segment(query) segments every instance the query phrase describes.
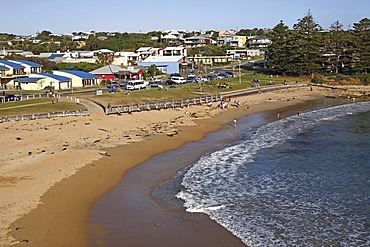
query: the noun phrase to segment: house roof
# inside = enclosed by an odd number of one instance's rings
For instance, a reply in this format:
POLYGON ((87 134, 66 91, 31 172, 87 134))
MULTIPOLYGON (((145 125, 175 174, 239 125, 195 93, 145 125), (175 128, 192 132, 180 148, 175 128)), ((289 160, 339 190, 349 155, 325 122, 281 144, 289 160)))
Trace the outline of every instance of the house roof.
POLYGON ((127 73, 125 72, 136 74, 142 69, 133 69, 123 68, 125 69, 121 69, 118 73, 127 73))
POLYGON ((151 63, 158 62, 178 62, 183 59, 183 56, 150 56, 143 61, 143 62, 147 62, 151 63))
POLYGON ((25 67, 17 63, 8 61, 6 60, 0 60, 0 64, 1 63, 10 67, 17 69, 22 69, 22 68, 24 69, 25 67))
POLYGON ((40 53, 38 57, 43 58, 48 58, 54 53, 47 52, 49 53, 40 53))
POLYGON ((62 72, 74 75, 80 77, 84 79, 93 79, 98 78, 98 76, 94 74, 86 72, 73 70, 59 70, 62 72))
POLYGON ((106 66, 99 68, 90 72, 91 73, 96 75, 99 74, 113 74, 123 69, 120 66, 116 65, 106 65, 106 66))
POLYGON ((35 83, 44 78, 38 77, 26 77, 24 78, 17 78, 16 80, 20 82, 27 83, 35 83))
POLYGON ((0 65, 0 70, 8 70, 10 69, 4 66, 0 65))
POLYGON ((53 53, 55 54, 51 54, 48 58, 50 60, 57 58, 60 58, 64 56, 66 54, 62 53, 53 53))
POLYGON ((67 77, 63 76, 55 75, 56 74, 44 73, 38 73, 35 75, 40 75, 54 79, 60 81, 70 81, 71 79, 67 77))
POLYGON ((181 46, 178 47, 167 47, 164 49, 165 51, 170 50, 182 50, 185 48, 181 46))
POLYGON ((202 36, 192 36, 184 39, 187 40, 201 40, 208 39, 208 37, 202 36))
POLYGON ((168 35, 165 35, 161 38, 164 39, 177 39, 180 37, 170 34, 166 34, 168 35))
POLYGON ((149 50, 153 47, 141 47, 137 49, 136 52, 150 51, 149 50))
POLYGON ((22 54, 22 56, 26 57, 29 56, 36 56, 30 51, 23 51, 22 54))
POLYGON ((42 67, 42 65, 31 61, 25 60, 18 60, 14 61, 17 62, 25 64, 32 67, 42 67))
POLYGON ((94 53, 114 53, 114 51, 107 49, 98 49, 100 50, 95 50, 94 53))

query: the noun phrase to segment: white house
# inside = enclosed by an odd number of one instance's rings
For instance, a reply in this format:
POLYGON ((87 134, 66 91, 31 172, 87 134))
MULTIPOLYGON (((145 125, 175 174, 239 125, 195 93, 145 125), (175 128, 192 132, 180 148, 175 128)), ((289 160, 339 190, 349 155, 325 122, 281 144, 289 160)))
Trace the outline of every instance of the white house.
MULTIPOLYGON (((0 60, 0 66, 2 67, 1 71, 1 86, 8 85, 8 83, 12 81, 12 80, 16 78, 27 77, 27 75, 25 71, 25 67, 17 63, 12 62, 7 60, 0 60)), ((9 84, 10 86, 11 84, 11 83, 9 84)))
POLYGON ((35 73, 40 73, 42 70, 42 65, 31 61, 25 60, 12 60, 10 61, 21 65, 24 67, 24 71, 28 74, 35 73))
POLYGON ((90 87, 97 86, 99 83, 99 77, 96 75, 87 72, 72 70, 54 70, 53 73, 55 75, 63 76, 71 79, 71 86, 69 87, 90 87))
POLYGON ((264 36, 255 36, 253 37, 248 37, 248 44, 249 48, 254 49, 258 49, 262 50, 269 46, 272 42, 270 39, 264 36))
POLYGON ((166 47, 163 51, 163 56, 183 56, 187 57, 187 51, 186 47, 180 46, 176 46, 178 47, 166 47))
POLYGON ((151 56, 149 57, 143 61, 138 63, 139 66, 148 67, 152 65, 156 65, 157 69, 161 70, 162 72, 167 74, 178 73, 186 70, 191 68, 192 64, 190 60, 183 56, 151 56))
POLYGON ((19 86, 22 90, 44 90, 46 86, 50 86, 56 90, 70 89, 71 80, 70 78, 62 76, 60 76, 48 73, 32 73, 34 74, 29 74, 29 77, 23 78, 18 78, 13 80, 14 87, 15 86, 19 86))

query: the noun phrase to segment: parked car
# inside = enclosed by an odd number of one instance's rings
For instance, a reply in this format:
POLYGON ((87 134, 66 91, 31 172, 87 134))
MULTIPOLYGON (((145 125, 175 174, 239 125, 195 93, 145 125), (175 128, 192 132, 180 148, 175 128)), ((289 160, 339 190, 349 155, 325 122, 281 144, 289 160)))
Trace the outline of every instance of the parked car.
POLYGON ((220 79, 224 79, 229 77, 229 75, 225 73, 219 73, 218 75, 217 73, 217 78, 220 79))
POLYGON ((160 80, 158 81, 151 81, 150 80, 149 85, 152 89, 152 87, 157 87, 161 89, 163 89, 163 86, 161 81, 160 80))
POLYGON ((127 83, 128 82, 120 82, 119 85, 119 87, 124 88, 126 87, 127 83))
POLYGON ((217 75, 213 74, 209 74, 208 76, 207 74, 207 79, 210 80, 217 80, 217 78, 218 80, 217 75))
POLYGON ((186 83, 186 79, 180 76, 181 77, 177 76, 171 76, 171 77, 170 79, 174 82, 178 84, 181 84, 186 83))
POLYGON ((168 85, 172 85, 177 83, 171 80, 172 79, 168 79, 167 81, 166 79, 166 84, 168 85))
POLYGON ((136 90, 145 89, 149 84, 149 82, 144 80, 132 80, 128 81, 126 86, 125 89, 128 90, 136 90))
POLYGON ((189 83, 197 83, 198 82, 198 78, 195 76, 189 76, 186 78, 186 82, 189 83))
POLYGON ((229 75, 229 77, 235 77, 234 73, 229 71, 228 71, 223 72, 229 75))
POLYGON ((5 102, 15 101, 19 101, 21 100, 21 96, 12 94, 9 94, 5 95, 5 102))
POLYGON ((207 77, 205 76, 200 76, 202 77, 198 77, 198 81, 204 82, 208 81, 207 77))

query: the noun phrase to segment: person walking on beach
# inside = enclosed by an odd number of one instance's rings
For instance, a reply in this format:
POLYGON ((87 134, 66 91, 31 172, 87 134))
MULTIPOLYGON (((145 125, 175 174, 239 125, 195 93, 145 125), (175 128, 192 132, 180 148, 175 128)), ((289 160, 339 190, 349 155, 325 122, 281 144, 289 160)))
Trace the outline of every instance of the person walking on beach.
POLYGON ((234 128, 238 127, 236 126, 237 122, 236 118, 235 117, 233 121, 234 128))
POLYGON ((280 113, 278 109, 277 111, 277 117, 279 118, 280 117, 280 113))

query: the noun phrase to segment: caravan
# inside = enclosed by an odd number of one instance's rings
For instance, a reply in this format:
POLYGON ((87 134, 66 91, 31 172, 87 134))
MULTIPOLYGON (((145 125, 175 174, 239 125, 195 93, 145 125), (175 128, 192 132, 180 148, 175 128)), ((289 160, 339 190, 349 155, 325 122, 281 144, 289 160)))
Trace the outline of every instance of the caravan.
POLYGON ((149 85, 148 81, 142 80, 131 80, 129 81, 128 81, 125 88, 128 90, 135 90, 144 89, 149 85))

